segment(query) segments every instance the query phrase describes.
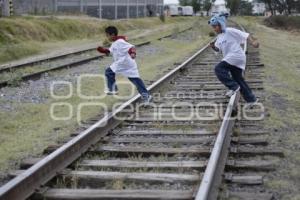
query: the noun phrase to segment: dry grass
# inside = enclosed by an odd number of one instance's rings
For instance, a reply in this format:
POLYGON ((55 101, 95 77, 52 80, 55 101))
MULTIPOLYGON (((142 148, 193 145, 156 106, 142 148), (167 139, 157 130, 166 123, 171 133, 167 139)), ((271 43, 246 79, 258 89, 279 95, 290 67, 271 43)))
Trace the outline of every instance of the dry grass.
POLYGON ((0 63, 3 63, 39 53, 47 52, 56 46, 55 43, 59 43, 72 40, 96 40, 99 42, 104 40, 104 28, 109 25, 116 25, 120 31, 130 36, 132 35, 143 34, 147 31, 150 33, 153 31, 164 31, 168 31, 176 23, 189 24, 190 18, 168 18, 165 23, 161 22, 158 18, 153 18, 135 19, 111 21, 105 20, 100 20, 93 18, 74 19, 70 18, 46 17, 42 18, 28 17, 18 17, 14 18, 0 18, 0 63))

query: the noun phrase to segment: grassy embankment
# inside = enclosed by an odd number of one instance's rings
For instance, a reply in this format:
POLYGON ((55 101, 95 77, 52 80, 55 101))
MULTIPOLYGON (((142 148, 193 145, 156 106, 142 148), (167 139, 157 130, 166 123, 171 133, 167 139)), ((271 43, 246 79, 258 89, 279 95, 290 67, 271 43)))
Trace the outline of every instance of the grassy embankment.
POLYGON ((121 20, 116 21, 100 20, 93 18, 84 18, 80 20, 75 18, 67 18, 63 19, 54 17, 45 17, 43 18, 27 17, 22 18, 19 17, 15 18, 0 18, 0 63, 11 61, 28 56, 35 55, 41 53, 47 53, 60 48, 76 44, 78 45, 87 43, 104 41, 105 37, 103 33, 105 27, 109 25, 114 25, 118 27, 122 33, 128 35, 129 38, 138 36, 142 37, 142 36, 146 37, 150 35, 155 36, 163 33, 167 33, 173 30, 176 24, 180 23, 180 26, 191 25, 186 18, 167 18, 165 23, 162 22, 157 18, 121 20))
MULTIPOLYGON (((1 144, 0 149, 0 170, 5 171, 9 168, 14 168, 21 158, 40 154, 45 147, 58 141, 72 133, 78 126, 75 115, 68 121, 53 121, 50 116, 49 112, 51 104, 59 101, 50 98, 50 92, 45 90, 44 95, 48 100, 40 104, 28 103, 20 103, 16 101, 9 102, 11 110, 0 110, 0 128, 1 132, 0 137, 1 144)), ((112 22, 113 24, 117 24, 120 29, 122 34, 126 31, 137 34, 142 34, 148 37, 157 37, 158 34, 165 34, 166 31, 175 31, 185 26, 193 25, 195 30, 188 32, 192 42, 188 42, 183 40, 169 39, 161 41, 157 41, 152 44, 156 50, 152 53, 143 57, 139 56, 137 59, 139 66, 141 77, 148 80, 154 80, 161 76, 163 71, 172 66, 176 62, 181 62, 186 57, 201 47, 210 40, 208 35, 210 28, 207 24, 207 19, 191 18, 173 18, 167 20, 167 24, 163 24, 157 19, 142 19, 112 22)), ((64 30, 56 30, 63 35, 59 36, 64 38, 64 34, 73 34, 72 39, 76 38, 76 32, 84 30, 92 29, 92 35, 103 32, 103 27, 109 23, 105 21, 101 27, 98 22, 89 21, 83 22, 82 27, 78 24, 82 22, 71 21, 67 20, 68 23, 75 24, 76 30, 70 31, 75 33, 67 32, 70 25, 56 25, 62 23, 54 19, 53 23, 59 28, 64 26, 64 30)), ((105 103, 110 109, 113 104, 119 100, 113 97, 107 97, 101 100, 85 100, 80 98, 76 92, 76 83, 74 87, 75 94, 70 98, 62 101, 71 104, 74 108, 74 113, 76 113, 79 104, 88 102, 105 103)), ((100 95, 104 89, 104 85, 102 81, 98 79, 90 79, 82 85, 82 92, 87 95, 100 95)), ((85 107, 83 121, 84 121, 102 112, 102 109, 98 107, 85 107)), ((41 46, 46 45, 53 40, 58 39, 50 38, 43 42, 43 37, 36 36, 41 39, 38 41, 29 41, 28 44, 34 44, 39 51, 41 46)), ((106 58, 100 62, 99 73, 103 75, 104 69, 102 68, 111 62, 111 58, 106 58)), ((37 24, 42 23, 39 19, 23 19, 29 24, 37 22, 37 24)), ((55 111, 56 115, 65 115, 66 109, 62 108, 55 111)), ((18 27, 19 32, 26 33, 33 30, 26 25, 21 32, 18 27)), ((129 94, 128 89, 120 87, 121 95, 129 94)), ((58 73, 63 77, 68 75, 68 69, 58 73)), ((11 27, 15 22, 11 19, 7 19, 8 26, 11 27)), ((90 31, 86 31, 85 37, 91 35, 90 31)), ((0 104, 8 104, 0 99, 0 104)), ((118 78, 118 81, 128 80, 122 78, 118 78)), ((66 89, 61 92, 69 92, 66 89)), ((24 44, 21 41, 20 45, 24 44)))
MULTIPOLYGON (((267 77, 265 81, 266 97, 266 106, 270 115, 267 119, 266 126, 271 131, 270 140, 275 147, 278 147, 284 151, 286 157, 281 160, 275 174, 267 178, 266 185, 279 194, 279 199, 292 200, 300 199, 300 172, 299 168, 300 164, 300 90, 300 33, 295 24, 286 26, 276 25, 276 29, 270 28, 265 26, 262 18, 241 18, 237 20, 242 24, 259 39, 261 45, 260 50, 260 56, 262 61, 265 65, 265 72, 267 77), (293 31, 287 31, 285 27, 290 27, 288 29, 293 31)), ((296 23, 299 23, 300 17, 294 19, 296 23)), ((291 22, 285 22, 282 24, 291 24, 291 22)))

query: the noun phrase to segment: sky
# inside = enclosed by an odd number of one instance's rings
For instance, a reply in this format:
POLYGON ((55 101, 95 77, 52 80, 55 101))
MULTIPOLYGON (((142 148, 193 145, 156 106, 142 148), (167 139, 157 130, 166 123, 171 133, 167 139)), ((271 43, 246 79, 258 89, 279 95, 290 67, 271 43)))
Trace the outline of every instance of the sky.
MULTIPOLYGON (((178 3, 178 0, 164 0, 164 3, 167 4, 173 4, 178 3)), ((216 2, 217 4, 224 3, 224 0, 216 0, 216 2)))

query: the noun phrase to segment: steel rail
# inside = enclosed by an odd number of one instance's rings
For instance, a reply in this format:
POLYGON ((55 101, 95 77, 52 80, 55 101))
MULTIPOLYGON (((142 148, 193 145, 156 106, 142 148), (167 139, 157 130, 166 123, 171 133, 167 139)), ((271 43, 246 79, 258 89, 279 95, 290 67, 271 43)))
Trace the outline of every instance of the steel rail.
MULTIPOLYGON (((90 47, 88 48, 76 51, 72 51, 64 54, 52 56, 53 57, 43 58, 39 59, 22 63, 12 65, 8 64, 6 64, 0 65, 0 73, 12 71, 12 70, 27 66, 31 66, 36 65, 42 62, 55 60, 59 59, 64 58, 71 55, 81 54, 87 52, 92 51, 96 49, 96 47, 90 47)), ((147 41, 135 45, 137 46, 141 46, 146 45, 151 43, 151 41, 147 41)), ((157 40, 159 40, 170 37, 174 34, 170 34, 157 38, 157 40)), ((194 27, 189 27, 178 32, 178 33, 182 33, 186 31, 190 30, 194 27)), ((138 39, 137 37, 136 39, 138 39)))
MULTIPOLYGON (((96 55, 98 56, 94 56, 86 58, 76 61, 60 65, 57 66, 49 69, 44 70, 34 73, 22 76, 22 81, 25 81, 32 80, 40 78, 43 74, 50 72, 52 72, 67 68, 75 67, 89 62, 93 60, 99 59, 104 57, 104 55, 96 55)), ((152 42, 147 41, 136 45, 138 47, 150 44, 152 42)), ((0 88, 8 85, 8 81, 2 81, 4 82, 0 82, 0 88)))
MULTIPOLYGON (((44 74, 50 72, 52 72, 67 68, 75 67, 79 65, 87 63, 93 60, 99 59, 105 57, 102 55, 97 55, 99 56, 94 56, 69 63, 64 64, 48 69, 40 71, 30 74, 22 76, 21 81, 25 81, 38 79, 44 74)), ((44 61, 53 60, 66 57, 70 55, 83 53, 89 51, 96 49, 94 48, 89 48, 91 49, 87 49, 79 51, 61 55, 45 59, 41 59, 41 60, 24 63, 0 69, 0 73, 6 72, 9 71, 30 65, 34 65, 44 61)), ((142 42, 135 45, 135 46, 140 47, 142 46, 151 44, 151 41, 145 41, 147 42, 142 42)), ((0 82, 0 88, 5 87, 9 85, 9 81, 4 81, 0 82)), ((171 34, 164 36, 157 39, 157 40, 161 40, 172 36, 172 34, 171 34)), ((194 27, 190 27, 188 28, 180 31, 177 33, 182 33, 186 31, 190 30, 194 27)))
MULTIPOLYGON (((93 145, 99 141, 103 137, 108 134, 109 131, 121 123, 121 122, 114 117, 121 113, 124 109, 138 102, 141 96, 138 94, 123 104, 113 112, 107 114, 100 120, 71 140, 44 158, 27 170, 22 173, 0 188, 0 200, 22 200, 27 198, 50 180, 57 175, 57 173, 69 165, 77 159, 93 145)), ((209 47, 209 42, 207 45, 198 51, 191 57, 148 87, 151 92, 158 90, 160 86, 176 76, 182 69, 186 67, 207 48, 209 47)))
MULTIPOLYGON (((225 166, 228 155, 229 149, 232 130, 236 119, 232 116, 234 108, 235 109, 238 102, 240 98, 240 93, 238 92, 231 97, 225 113, 223 121, 221 126, 218 132, 218 135, 215 143, 210 157, 204 174, 199 188, 196 195, 195 200, 213 200, 217 199, 220 185, 222 180, 222 175, 224 171, 225 166)), ((247 41, 244 45, 244 54, 247 50, 247 41)), ((242 26, 238 24, 244 32, 246 30, 242 26)))

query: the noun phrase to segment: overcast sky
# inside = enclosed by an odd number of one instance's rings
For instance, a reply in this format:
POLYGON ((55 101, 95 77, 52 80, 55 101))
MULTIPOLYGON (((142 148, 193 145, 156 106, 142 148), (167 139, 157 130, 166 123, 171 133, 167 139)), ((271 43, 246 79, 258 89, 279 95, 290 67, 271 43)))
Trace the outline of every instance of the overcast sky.
MULTIPOLYGON (((178 3, 178 0, 164 0, 165 4, 169 4, 178 3)), ((224 0, 216 0, 216 2, 217 4, 222 3, 224 3, 224 0)))

